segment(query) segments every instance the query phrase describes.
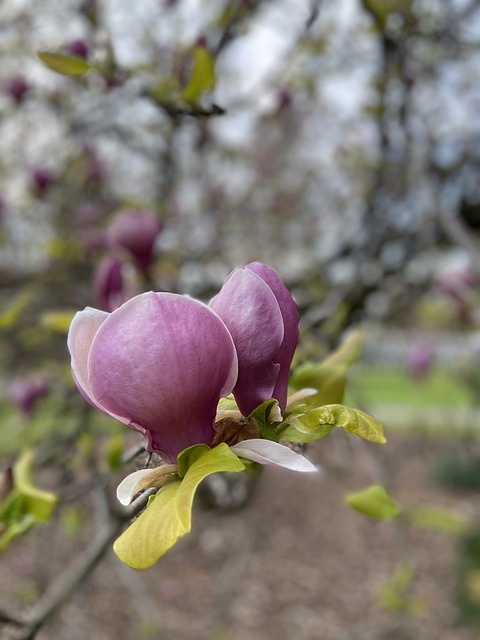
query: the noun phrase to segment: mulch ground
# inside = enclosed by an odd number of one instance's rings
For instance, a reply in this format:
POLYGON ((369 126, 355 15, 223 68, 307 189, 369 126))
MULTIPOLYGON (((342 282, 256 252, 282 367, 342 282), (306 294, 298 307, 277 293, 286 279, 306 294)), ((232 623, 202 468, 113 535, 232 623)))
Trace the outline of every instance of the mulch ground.
MULTIPOLYGON (((459 537, 435 530, 419 528, 403 521, 377 522, 359 515, 344 503, 344 495, 378 481, 387 485, 397 501, 408 509, 422 504, 450 508, 473 523, 480 510, 480 493, 447 489, 432 482, 432 467, 454 446, 448 441, 408 435, 390 436, 388 446, 369 445, 340 431, 311 447, 307 455, 323 469, 316 476, 268 469, 257 481, 251 498, 243 509, 221 512, 196 505, 193 530, 151 570, 138 573, 122 565, 111 551, 95 571, 37 636, 41 640, 258 640, 472 640, 480 636, 474 629, 459 625, 455 598, 459 581, 459 537), (378 599, 400 564, 413 572, 412 581, 404 593, 407 602, 420 601, 420 610, 413 614, 389 610, 378 599)), ((77 535, 68 537, 54 524, 37 528, 31 535, 13 544, 0 560, 0 609, 17 611, 28 604, 88 541, 88 524, 77 535)))

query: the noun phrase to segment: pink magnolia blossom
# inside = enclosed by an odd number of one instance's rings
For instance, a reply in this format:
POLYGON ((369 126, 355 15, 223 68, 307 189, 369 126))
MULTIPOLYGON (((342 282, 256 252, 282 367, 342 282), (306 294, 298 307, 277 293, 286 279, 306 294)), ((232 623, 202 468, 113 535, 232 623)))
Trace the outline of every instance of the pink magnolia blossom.
POLYGON ((123 274, 121 261, 115 256, 106 256, 98 266, 94 275, 94 288, 96 300, 99 307, 104 311, 111 312, 120 306, 130 297, 127 292, 125 280, 123 274))
POLYGON ((70 42, 66 45, 66 51, 73 56, 79 57, 85 59, 87 59, 89 55, 89 48, 87 42, 83 39, 77 39, 70 42))
POLYGON ((144 434, 148 450, 159 451, 166 461, 174 461, 179 452, 194 444, 210 444, 215 436, 214 422, 219 398, 230 393, 237 378, 237 356, 231 335, 219 317, 207 306, 193 299, 175 294, 147 292, 134 297, 110 314, 90 308, 76 314, 69 333, 68 344, 72 357, 72 369, 78 388, 91 404, 144 434))
POLYGON ((42 397, 48 394, 50 387, 46 380, 37 376, 30 376, 18 380, 13 383, 10 390, 10 395, 12 399, 17 405, 21 411, 27 415, 31 415, 33 412, 37 401, 42 397))
MULTIPOLYGON (((265 400, 274 397, 282 410, 286 406, 289 368, 298 338, 298 313, 293 299, 275 271, 260 263, 253 263, 232 272, 210 307, 189 297, 174 294, 149 292, 136 296, 111 313, 88 308, 75 315, 67 338, 75 381, 84 398, 92 405, 145 435, 147 449, 159 452, 165 461, 174 463, 178 454, 193 444, 212 444, 224 435, 214 427, 219 399, 233 392, 241 413, 246 416, 265 400)), ((285 446, 252 436, 239 412, 232 411, 238 434, 230 448, 240 456, 264 464, 273 464, 301 471, 316 471, 315 467, 304 458, 285 446)), ((122 499, 129 500, 137 481, 136 476, 121 488, 122 499)))
POLYGON ((107 230, 107 236, 113 248, 121 248, 127 250, 131 255, 137 268, 143 272, 147 271, 153 261, 154 257, 153 251, 156 240, 162 228, 162 225, 157 216, 152 212, 137 210, 125 210, 118 214, 113 220, 107 230))
POLYGON ((30 90, 30 86, 24 77, 19 75, 15 75, 8 80, 4 87, 4 92, 8 95, 18 104, 22 102, 30 90))
POLYGON ((421 378, 425 376, 431 368, 435 358, 435 353, 433 349, 430 345, 423 342, 418 342, 411 345, 407 352, 406 361, 408 371, 414 378, 421 378))
POLYGON ((237 403, 242 414, 247 416, 260 404, 265 400, 273 397, 277 400, 282 411, 286 407, 290 366, 298 341, 298 311, 291 294, 275 271, 262 263, 254 262, 233 271, 227 278, 220 292, 211 302, 211 306, 222 319, 232 335, 237 350, 239 367, 238 379, 233 391, 237 403))

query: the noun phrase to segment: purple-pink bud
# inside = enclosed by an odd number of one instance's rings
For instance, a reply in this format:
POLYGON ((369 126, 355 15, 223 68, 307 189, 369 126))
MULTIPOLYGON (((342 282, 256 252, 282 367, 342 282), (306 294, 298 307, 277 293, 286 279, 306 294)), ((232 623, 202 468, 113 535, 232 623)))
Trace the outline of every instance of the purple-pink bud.
POLYGON ((110 224, 107 230, 107 236, 113 249, 121 247, 130 253, 137 268, 142 272, 146 272, 151 265, 154 259, 154 246, 157 238, 162 229, 162 225, 157 216, 151 212, 140 210, 125 210, 118 214, 110 224))
POLYGON ((423 342, 418 343, 414 343, 409 349, 407 353, 407 369, 412 376, 416 378, 421 378, 425 376, 431 368, 435 358, 435 353, 431 346, 423 342))
POLYGON ((48 383, 44 378, 36 377, 27 377, 16 381, 12 386, 10 390, 10 395, 12 399, 17 405, 21 411, 27 415, 31 415, 38 400, 49 393, 50 387, 48 383))
POLYGON ((7 82, 4 88, 6 94, 10 96, 17 104, 21 103, 30 89, 29 85, 23 76, 18 75, 10 78, 7 82))
POLYGON ((104 311, 111 312, 119 307, 130 297, 127 285, 123 273, 123 266, 120 260, 115 256, 108 256, 102 260, 97 268, 94 277, 94 287, 95 295, 98 307, 104 311))
POLYGON ((237 403, 243 415, 247 416, 262 402, 272 397, 277 399, 282 412, 286 406, 290 366, 297 344, 299 335, 297 307, 289 291, 275 271, 262 263, 254 262, 232 272, 227 278, 220 292, 211 302, 211 307, 222 318, 233 337, 238 356, 239 364, 238 380, 233 391, 237 403))
POLYGON ((88 44, 82 39, 76 39, 66 45, 66 51, 71 55, 85 59, 87 59, 89 54, 88 44))
POLYGON ((33 188, 37 196, 43 197, 55 182, 55 177, 50 169, 42 167, 40 167, 33 170, 31 174, 31 180, 33 188))

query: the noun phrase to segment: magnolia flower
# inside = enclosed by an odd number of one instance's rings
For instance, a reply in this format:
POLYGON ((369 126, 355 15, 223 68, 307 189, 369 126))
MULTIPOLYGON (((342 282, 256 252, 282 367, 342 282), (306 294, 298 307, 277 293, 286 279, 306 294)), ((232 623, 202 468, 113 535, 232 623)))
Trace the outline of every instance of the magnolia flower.
POLYGON ((75 381, 82 395, 94 406, 145 435, 147 449, 158 452, 167 464, 157 469, 146 469, 131 475, 125 481, 118 497, 127 502, 135 492, 147 486, 159 486, 175 467, 177 455, 187 447, 197 444, 215 445, 225 441, 238 456, 264 464, 272 464, 301 471, 316 471, 311 463, 285 446, 261 439, 256 422, 245 418, 257 406, 272 396, 278 400, 279 410, 285 408, 288 371, 298 337, 298 315, 291 296, 276 273, 264 265, 255 263, 233 272, 210 307, 189 297, 168 293, 149 292, 136 296, 111 313, 89 308, 75 315, 67 338, 75 381), (219 414, 220 421, 216 423, 218 400, 234 391, 240 410, 226 420, 219 414), (225 311, 230 298, 231 310, 237 313, 237 323, 225 311))
POLYGON ((406 359, 407 369, 412 376, 416 378, 421 378, 425 376, 431 368, 435 358, 435 354, 433 348, 429 345, 423 342, 418 342, 411 345, 407 352, 406 359))
POLYGON ((153 261, 154 256, 153 251, 156 239, 162 229, 162 225, 156 215, 150 212, 138 210, 125 210, 116 216, 108 228, 107 232, 107 236, 113 248, 119 248, 126 249, 131 255, 135 264, 139 270, 143 272, 147 271, 153 261))
POLYGON ((87 60, 89 53, 89 48, 87 42, 83 39, 77 39, 68 43, 65 47, 67 52, 73 56, 79 57, 87 60))
POLYGON ((134 281, 128 271, 128 269, 133 270, 129 265, 123 265, 121 261, 115 256, 107 256, 99 264, 94 274, 93 284, 96 298, 98 305, 102 310, 110 312, 114 310, 120 306, 135 294, 138 290, 134 281))
POLYGON ((52 172, 48 168, 42 167, 38 167, 32 171, 30 176, 32 188, 35 194, 39 197, 43 197, 47 192, 53 185, 55 181, 55 178, 52 172))
POLYGON ((8 80, 4 87, 4 92, 8 95, 18 104, 22 102, 29 91, 30 87, 24 77, 19 75, 15 75, 8 80))
POLYGON ((37 376, 32 376, 30 377, 23 378, 14 382, 10 390, 10 394, 12 399, 17 405, 21 411, 27 415, 31 415, 38 400, 49 393, 50 387, 46 380, 37 376))
POLYGON ((231 335, 219 317, 205 305, 193 299, 175 294, 147 292, 136 296, 110 314, 89 308, 75 315, 67 339, 72 358, 72 369, 77 386, 92 405, 144 434, 148 450, 159 452, 166 461, 175 461, 179 452, 192 445, 201 443, 210 444, 215 436, 214 421, 219 398, 230 393, 237 378, 237 356, 231 335))
POLYGON ((298 342, 298 313, 296 305, 289 291, 275 271, 262 263, 255 262, 233 271, 227 278, 220 292, 211 302, 211 306, 222 319, 232 335, 237 351, 239 368, 238 379, 233 391, 238 406, 243 415, 247 416, 266 399, 275 398, 282 412, 285 408, 287 400, 288 380, 291 362, 298 342))

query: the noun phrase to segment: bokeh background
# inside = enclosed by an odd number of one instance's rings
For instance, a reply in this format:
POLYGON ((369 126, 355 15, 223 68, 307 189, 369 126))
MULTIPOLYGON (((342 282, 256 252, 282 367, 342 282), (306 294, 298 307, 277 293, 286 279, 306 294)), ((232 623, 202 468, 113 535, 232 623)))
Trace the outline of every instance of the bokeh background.
MULTIPOLYGON (((480 467, 479 430, 480 300, 480 8, 476 0, 140 0, 126 4, 109 0, 4 0, 0 7, 0 469, 0 498, 8 495, 10 469, 26 446, 35 451, 37 485, 56 492, 60 500, 49 523, 37 525, 1 552, 0 610, 20 615, 32 606, 69 562, 89 546, 118 481, 136 466, 121 459, 139 440, 121 426, 87 408, 72 382, 65 336, 72 314, 88 305, 110 310, 136 293, 151 289, 184 293, 209 301, 232 268, 256 259, 276 268, 295 296, 301 315, 301 339, 295 363, 325 358, 351 326, 364 331, 364 352, 349 374, 345 402, 366 410, 385 421, 388 444, 382 448, 336 433, 309 448, 308 456, 322 467, 316 479, 266 471, 246 493, 250 495, 241 509, 224 485, 215 509, 205 495, 195 508, 194 531, 153 568, 141 574, 124 567, 110 551, 39 631, 38 638, 169 639, 474 640, 480 632, 480 467), (376 482, 386 485, 405 512, 399 520, 382 523, 367 520, 345 505, 344 495, 376 482)), ((15 625, 5 625, 6 637, 19 637, 15 625)))

